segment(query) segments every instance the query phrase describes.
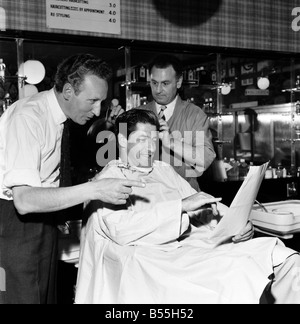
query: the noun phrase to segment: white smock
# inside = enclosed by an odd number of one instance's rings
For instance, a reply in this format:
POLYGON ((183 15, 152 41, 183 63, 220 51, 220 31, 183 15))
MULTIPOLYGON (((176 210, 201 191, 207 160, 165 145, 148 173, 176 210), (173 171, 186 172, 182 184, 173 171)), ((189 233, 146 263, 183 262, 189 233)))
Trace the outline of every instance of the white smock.
MULTIPOLYGON (((205 242, 213 229, 208 224, 197 228, 191 225, 187 214, 182 214, 182 199, 197 192, 167 164, 155 161, 152 169, 143 171, 126 167, 118 161, 113 161, 104 169, 98 178, 122 178, 145 181, 146 188, 134 188, 126 206, 114 206, 95 201, 88 203, 85 210, 89 218, 82 231, 80 259, 75 300, 75 304, 184 304, 233 303, 237 304, 250 303, 258 303, 266 285, 270 282, 269 276, 273 273, 273 266, 281 263, 296 251, 286 248, 282 242, 276 238, 258 238, 239 244, 230 243, 214 248, 205 242)), ((218 207, 221 209, 228 208, 219 202, 218 207)))

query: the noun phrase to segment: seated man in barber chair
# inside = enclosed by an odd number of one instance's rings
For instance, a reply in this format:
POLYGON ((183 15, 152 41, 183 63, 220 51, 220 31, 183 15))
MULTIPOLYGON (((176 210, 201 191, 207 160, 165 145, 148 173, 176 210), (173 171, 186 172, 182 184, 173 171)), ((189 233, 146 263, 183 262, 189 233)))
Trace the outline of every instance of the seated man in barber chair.
POLYGON ((120 159, 111 162, 97 177, 102 178, 119 178, 141 180, 146 184, 146 188, 134 188, 132 194, 124 196, 124 205, 120 207, 93 201, 87 203, 85 211, 89 218, 82 232, 81 251, 76 293, 75 303, 132 304, 191 304, 258 303, 262 302, 279 303, 300 303, 300 284, 299 280, 300 257, 297 252, 286 247, 276 238, 253 238, 253 228, 250 221, 243 232, 233 238, 231 242, 212 248, 205 239, 226 209, 220 200, 202 192, 198 193, 166 163, 154 160, 158 135, 165 146, 170 145, 170 137, 167 128, 158 134, 160 126, 156 116, 150 111, 134 109, 119 116, 116 123, 116 131, 119 147, 120 159))

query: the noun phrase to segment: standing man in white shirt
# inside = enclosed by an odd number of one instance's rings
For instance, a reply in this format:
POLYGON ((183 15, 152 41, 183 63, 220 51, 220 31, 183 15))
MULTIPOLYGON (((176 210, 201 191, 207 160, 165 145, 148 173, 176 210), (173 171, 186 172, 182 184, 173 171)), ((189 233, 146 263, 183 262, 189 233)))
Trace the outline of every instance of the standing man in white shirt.
MULTIPOLYGON (((101 102, 107 98, 108 82, 112 74, 111 68, 103 60, 88 54, 79 54, 66 59, 58 68, 54 89, 40 93, 30 98, 26 98, 15 103, 0 118, 0 266, 2 277, 0 295, 0 304, 47 304, 56 302, 55 295, 57 251, 57 229, 54 220, 57 212, 82 203, 87 200, 101 200, 108 203, 119 205, 125 204, 133 186, 145 186, 138 182, 115 179, 105 179, 69 187, 60 187, 60 172, 61 144, 64 122, 69 119, 80 125, 85 125, 92 117, 100 115, 101 102)), ((120 112, 116 109, 109 118, 120 112)))
POLYGON ((207 116, 200 107, 181 99, 178 92, 182 85, 183 81, 183 70, 181 62, 175 56, 167 55, 160 55, 153 60, 149 67, 151 80, 150 81, 152 93, 154 100, 148 104, 139 108, 151 110, 159 116, 162 131, 169 129, 170 135, 170 143, 169 147, 163 147, 161 160, 170 163, 175 169, 179 175, 186 179, 195 190, 200 191, 197 179, 212 163, 216 156, 212 141, 212 135, 209 129, 209 121, 207 116))

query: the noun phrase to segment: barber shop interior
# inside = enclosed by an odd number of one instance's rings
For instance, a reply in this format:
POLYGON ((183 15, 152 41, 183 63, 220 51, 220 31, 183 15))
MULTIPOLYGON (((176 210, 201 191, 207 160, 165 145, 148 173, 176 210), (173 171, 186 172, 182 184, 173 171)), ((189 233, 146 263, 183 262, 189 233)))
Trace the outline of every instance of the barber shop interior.
MULTIPOLYGON (((300 304, 300 3, 295 0, 62 0, 0 0, 0 304, 57 304, 150 305, 217 304, 300 304)), ((194 318, 183 311, 156 313, 157 318, 194 318)), ((116 309, 115 313, 104 314, 103 318, 130 316, 116 309)))

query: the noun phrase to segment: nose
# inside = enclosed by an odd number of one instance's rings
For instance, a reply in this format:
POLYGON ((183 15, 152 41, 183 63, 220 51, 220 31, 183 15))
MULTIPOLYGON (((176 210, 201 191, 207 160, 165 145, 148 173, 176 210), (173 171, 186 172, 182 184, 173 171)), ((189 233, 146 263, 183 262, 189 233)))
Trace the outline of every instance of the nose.
POLYGON ((162 89, 162 84, 158 83, 160 84, 157 84, 156 88, 156 92, 159 93, 161 93, 162 89))
POLYGON ((100 101, 96 103, 95 103, 93 107, 93 112, 96 117, 99 117, 101 112, 101 101, 100 101))
POLYGON ((156 149, 156 141, 151 140, 151 141, 148 142, 148 149, 150 153, 155 153, 156 149))

